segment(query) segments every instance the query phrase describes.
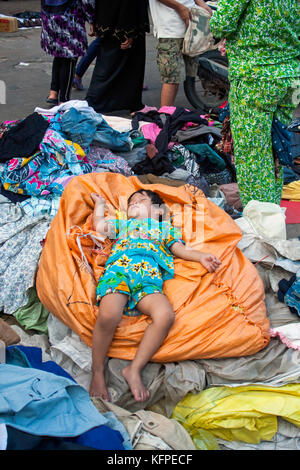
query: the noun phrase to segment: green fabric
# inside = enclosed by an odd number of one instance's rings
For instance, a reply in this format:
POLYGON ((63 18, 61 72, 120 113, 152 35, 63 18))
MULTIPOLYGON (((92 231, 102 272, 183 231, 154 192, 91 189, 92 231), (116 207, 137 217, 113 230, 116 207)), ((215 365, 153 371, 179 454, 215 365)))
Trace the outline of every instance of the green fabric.
POLYGON ((197 155, 208 158, 211 164, 215 165, 218 170, 223 170, 226 168, 226 164, 222 157, 221 157, 207 144, 186 144, 185 147, 192 152, 197 155))
POLYGON ((219 0, 217 9, 210 20, 210 28, 216 38, 226 38, 226 48, 229 61, 229 78, 232 79, 249 75, 253 78, 266 78, 270 79, 300 76, 299 56, 300 52, 300 42, 299 38, 300 28, 299 2, 295 0, 219 0))
POLYGON ((295 91, 293 78, 273 80, 250 80, 246 79, 232 80, 229 97, 230 109, 230 122, 234 145, 235 166, 241 201, 244 207, 251 199, 280 204, 283 184, 283 172, 281 167, 278 168, 278 174, 276 179, 275 172, 271 132, 274 114, 285 125, 291 123, 293 111, 296 105, 293 95, 295 91))
POLYGON ((133 148, 137 147, 138 146, 145 145, 143 144, 147 143, 147 140, 143 137, 145 136, 141 135, 138 137, 134 137, 131 139, 133 144, 133 148))
POLYGON ((13 314, 22 327, 26 330, 32 329, 44 334, 48 334, 48 329, 47 322, 49 314, 49 311, 43 306, 38 297, 35 288, 29 288, 27 292, 28 300, 26 305, 20 308, 13 314))

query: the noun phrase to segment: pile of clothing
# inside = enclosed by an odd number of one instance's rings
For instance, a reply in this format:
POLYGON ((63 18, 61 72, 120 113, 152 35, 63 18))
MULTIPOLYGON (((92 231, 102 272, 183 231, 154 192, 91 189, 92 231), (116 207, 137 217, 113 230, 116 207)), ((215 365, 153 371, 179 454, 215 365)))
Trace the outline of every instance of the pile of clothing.
MULTIPOLYGON (((20 320, 23 315, 27 322, 36 304, 34 288, 34 278, 45 238, 53 217, 57 214, 61 196, 67 184, 76 176, 83 174, 105 172, 119 173, 125 176, 137 175, 144 182, 182 186, 188 184, 202 190, 204 194, 225 210, 234 218, 240 216, 240 207, 237 185, 234 181, 234 171, 229 156, 215 150, 221 138, 220 124, 206 116, 180 108, 164 108, 136 114, 132 120, 113 116, 105 117, 95 112, 85 101, 74 100, 49 109, 36 108, 31 115, 12 122, 3 122, 0 126, 0 211, 1 215, 0 236, 1 263, 0 268, 0 309, 7 314, 16 314, 20 320)), ((38 321, 39 316, 45 317, 44 308, 34 317, 38 321)))
POLYGON ((42 26, 41 13, 36 11, 25 11, 23 12, 15 13, 13 16, 17 18, 18 23, 18 27, 19 29, 28 28, 35 28, 40 27, 42 26))
MULTIPOLYGON (((143 449, 183 450, 202 449, 300 449, 299 387, 300 381, 300 306, 299 287, 300 265, 300 240, 269 239, 249 222, 240 202, 234 167, 234 155, 229 114, 223 112, 217 119, 181 108, 167 107, 136 113, 132 119, 99 115, 84 101, 73 100, 50 109, 37 108, 27 117, 0 124, 0 308, 0 338, 5 344, 6 361, 0 365, 0 389, 5 393, 19 391, 8 403, 18 409, 13 422, 9 419, 10 410, 0 408, 0 449, 94 449, 136 450, 143 449), (172 187, 188 186, 196 191, 201 190, 208 199, 228 213, 240 226, 242 237, 239 248, 257 268, 265 287, 267 311, 271 326, 269 343, 263 350, 249 356, 147 364, 143 376, 150 393, 149 399, 142 404, 134 401, 120 372, 129 361, 115 358, 107 359, 106 377, 112 402, 106 403, 99 399, 90 399, 87 392, 91 376, 91 350, 74 331, 70 329, 41 304, 36 291, 36 275, 47 234, 59 208, 65 188, 73 178, 92 173, 117 173, 126 177, 137 176, 143 184, 162 184, 172 187), (68 413, 69 425, 63 429, 51 417, 56 411, 68 413), (57 399, 53 408, 47 405, 49 392, 57 399), (32 391, 37 394, 45 393, 40 402, 31 397, 32 391), (274 404, 279 398, 283 404, 280 415, 274 404), (217 426, 212 425, 216 420, 212 403, 219 409, 217 426), (36 416, 36 421, 27 420, 28 410, 36 416), (241 410, 241 395, 248 397, 241 410), (20 396, 29 399, 18 402, 20 396), (61 411, 62 396, 65 408, 61 411), (53 427, 49 433, 49 419, 53 427)), ((294 166, 285 168, 285 183, 299 182, 299 143, 294 137, 292 147, 294 166)), ((298 140, 299 123, 288 129, 298 140)))

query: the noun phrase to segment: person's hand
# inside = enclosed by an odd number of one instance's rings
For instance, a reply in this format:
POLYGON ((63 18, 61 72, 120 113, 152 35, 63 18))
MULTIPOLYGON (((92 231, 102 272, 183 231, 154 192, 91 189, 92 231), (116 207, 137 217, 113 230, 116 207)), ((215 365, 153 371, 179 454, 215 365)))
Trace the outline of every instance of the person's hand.
POLYGON ((212 16, 213 11, 212 10, 205 2, 204 0, 195 0, 196 5, 198 5, 198 6, 203 8, 204 9, 212 16))
POLYGON ((92 37, 95 36, 95 28, 94 24, 89 24, 90 30, 88 34, 88 35, 92 37))
POLYGON ((95 204, 102 205, 104 206, 106 203, 105 199, 103 197, 96 193, 91 193, 91 198, 95 204))
POLYGON ((178 13, 181 18, 185 23, 186 27, 190 26, 189 25, 189 22, 191 18, 191 13, 189 8, 181 4, 180 5, 178 9, 178 13))
POLYGON ((215 256, 212 254, 210 254, 200 253, 199 258, 200 263, 206 268, 208 272, 212 273, 213 272, 222 264, 220 260, 215 256))
POLYGON ((121 42, 121 46, 120 46, 122 50, 125 50, 132 47, 133 42, 133 38, 127 38, 122 44, 121 42))

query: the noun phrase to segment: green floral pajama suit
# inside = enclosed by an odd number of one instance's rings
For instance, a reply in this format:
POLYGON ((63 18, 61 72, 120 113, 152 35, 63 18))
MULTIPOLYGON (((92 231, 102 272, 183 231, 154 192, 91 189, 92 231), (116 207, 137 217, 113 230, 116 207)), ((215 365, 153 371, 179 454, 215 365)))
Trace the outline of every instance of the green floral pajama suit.
POLYGON ((299 9, 297 0, 237 0, 219 0, 218 10, 214 13, 210 24, 213 34, 219 38, 226 37, 226 46, 229 62, 230 93, 229 98, 231 127, 234 145, 234 156, 240 195, 244 207, 251 199, 279 204, 281 200, 283 181, 282 167, 275 171, 271 133, 273 117, 275 116, 284 124, 288 125, 292 119, 293 111, 299 102, 300 67, 299 62, 300 47, 299 34, 299 9))

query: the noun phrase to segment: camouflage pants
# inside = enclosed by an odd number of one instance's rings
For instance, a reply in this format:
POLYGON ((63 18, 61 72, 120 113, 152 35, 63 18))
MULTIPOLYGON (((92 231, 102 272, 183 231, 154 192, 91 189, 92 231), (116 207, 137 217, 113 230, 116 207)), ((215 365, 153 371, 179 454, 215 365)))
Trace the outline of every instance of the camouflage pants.
POLYGON ((272 138, 271 133, 273 116, 286 125, 290 124, 294 110, 297 105, 295 97, 295 90, 296 82, 293 78, 269 79, 250 79, 243 78, 231 80, 229 97, 230 109, 230 122, 233 139, 235 163, 241 201, 244 207, 251 199, 280 204, 283 185, 283 172, 282 167, 275 169, 272 145, 272 138))
POLYGON ((181 38, 161 38, 158 40, 157 51, 157 61, 162 83, 178 84, 184 82, 186 75, 195 77, 197 72, 197 62, 194 58, 183 55, 182 51, 183 39, 181 38))

